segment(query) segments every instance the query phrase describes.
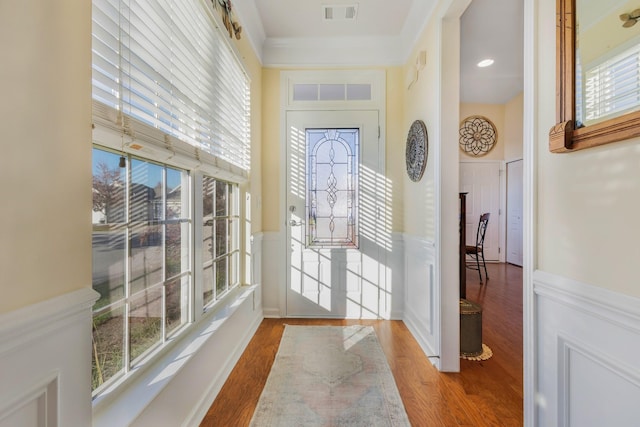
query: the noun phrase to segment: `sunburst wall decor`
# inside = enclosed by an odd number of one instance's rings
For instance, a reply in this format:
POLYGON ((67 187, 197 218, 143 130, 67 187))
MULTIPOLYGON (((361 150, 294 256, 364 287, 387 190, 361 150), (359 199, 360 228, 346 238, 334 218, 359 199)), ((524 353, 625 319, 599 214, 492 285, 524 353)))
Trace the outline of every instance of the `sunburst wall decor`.
POLYGON ((460 126, 459 135, 459 139, 460 149, 466 153, 473 156, 482 156, 487 154, 495 146, 497 139, 497 132, 494 124, 488 118, 481 116, 470 116, 463 120, 460 126))

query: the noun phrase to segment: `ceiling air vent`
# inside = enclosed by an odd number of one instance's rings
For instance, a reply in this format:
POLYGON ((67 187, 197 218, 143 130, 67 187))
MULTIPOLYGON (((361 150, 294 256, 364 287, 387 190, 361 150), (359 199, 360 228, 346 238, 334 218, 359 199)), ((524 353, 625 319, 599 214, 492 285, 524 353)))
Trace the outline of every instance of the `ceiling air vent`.
POLYGON ((357 5, 323 5, 323 16, 324 20, 329 21, 334 21, 355 20, 357 15, 357 5))

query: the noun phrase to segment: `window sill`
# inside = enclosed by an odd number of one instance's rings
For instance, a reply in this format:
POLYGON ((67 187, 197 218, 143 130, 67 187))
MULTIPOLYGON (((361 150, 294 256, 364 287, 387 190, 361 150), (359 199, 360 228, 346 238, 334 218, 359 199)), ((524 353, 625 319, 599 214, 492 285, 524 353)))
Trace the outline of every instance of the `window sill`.
POLYGON ((129 425, 181 370, 202 347, 217 332, 245 301, 253 296, 257 285, 252 286, 241 286, 233 290, 222 300, 220 305, 206 313, 202 319, 162 349, 158 359, 154 362, 132 369, 127 376, 106 389, 93 400, 93 427, 121 425, 129 425))

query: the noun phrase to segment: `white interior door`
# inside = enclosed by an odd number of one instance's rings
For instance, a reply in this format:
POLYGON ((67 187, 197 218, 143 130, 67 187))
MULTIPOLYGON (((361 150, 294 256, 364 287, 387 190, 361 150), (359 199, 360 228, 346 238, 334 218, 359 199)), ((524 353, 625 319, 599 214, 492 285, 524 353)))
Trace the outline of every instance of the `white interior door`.
POLYGON ((508 263, 514 264, 519 266, 523 266, 523 224, 522 220, 523 214, 523 160, 507 163, 507 233, 506 237, 507 243, 507 250, 506 259, 508 263))
POLYGON ((385 201, 383 179, 384 170, 379 145, 377 111, 288 111, 287 116, 287 179, 286 183, 287 253, 286 316, 291 317, 310 317, 371 318, 383 317, 389 309, 381 258, 385 253, 378 240, 378 228, 383 220, 385 201))
POLYGON ((500 223, 499 219, 500 207, 500 162, 460 162, 460 192, 468 192, 466 211, 466 245, 474 245, 476 241, 477 229, 480 216, 489 211, 490 217, 485 237, 484 248, 485 261, 500 261, 500 223))

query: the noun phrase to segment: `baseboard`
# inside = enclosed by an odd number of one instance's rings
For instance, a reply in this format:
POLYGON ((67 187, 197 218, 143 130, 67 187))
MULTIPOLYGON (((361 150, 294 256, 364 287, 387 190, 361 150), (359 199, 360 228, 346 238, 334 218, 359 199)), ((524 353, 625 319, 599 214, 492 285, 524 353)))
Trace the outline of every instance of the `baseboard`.
POLYGON ((279 309, 277 308, 263 308, 264 317, 267 318, 273 318, 277 319, 282 317, 279 309))
POLYGON ((411 309, 405 309, 403 321, 421 348, 424 353, 437 368, 439 364, 439 356, 435 348, 430 343, 426 336, 421 331, 420 322, 411 309))

